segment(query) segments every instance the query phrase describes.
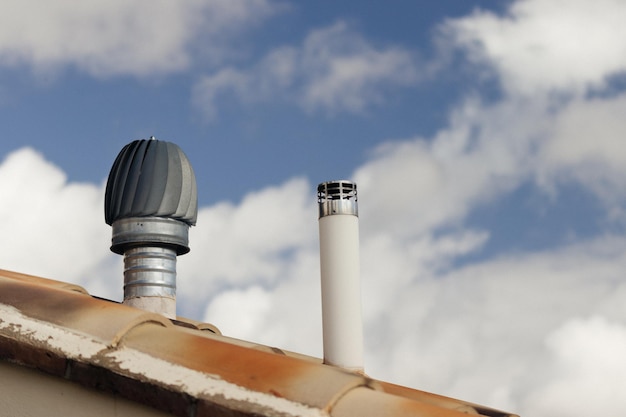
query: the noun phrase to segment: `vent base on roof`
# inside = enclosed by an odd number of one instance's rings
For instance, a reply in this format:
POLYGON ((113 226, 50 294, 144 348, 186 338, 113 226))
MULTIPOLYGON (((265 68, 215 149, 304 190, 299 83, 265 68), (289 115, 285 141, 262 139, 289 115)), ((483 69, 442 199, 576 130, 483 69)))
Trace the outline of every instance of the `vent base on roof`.
POLYGON ((160 314, 169 319, 177 319, 176 308, 176 298, 160 297, 134 297, 123 300, 123 304, 125 305, 154 313, 160 314))

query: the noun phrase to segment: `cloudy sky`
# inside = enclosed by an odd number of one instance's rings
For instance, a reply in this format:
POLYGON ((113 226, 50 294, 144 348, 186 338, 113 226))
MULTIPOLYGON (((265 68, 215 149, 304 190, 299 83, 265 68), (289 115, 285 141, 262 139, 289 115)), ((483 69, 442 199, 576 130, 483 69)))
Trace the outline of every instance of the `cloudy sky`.
POLYGON ((196 171, 200 208, 197 226, 190 231, 192 253, 179 258, 179 314, 216 324, 225 334, 316 356, 322 356, 316 184, 339 177, 354 180, 359 186, 362 282, 367 374, 381 379, 535 417, 626 415, 626 343, 626 2, 619 0, 417 1, 371 2, 297 2, 265 0, 192 0, 181 2, 146 0, 77 1, 7 0, 0 4, 0 231, 0 267, 81 284, 93 294, 118 300, 122 297, 122 258, 109 252, 110 232, 103 215, 104 184, 113 160, 126 142, 151 136, 177 143, 187 154, 196 171))

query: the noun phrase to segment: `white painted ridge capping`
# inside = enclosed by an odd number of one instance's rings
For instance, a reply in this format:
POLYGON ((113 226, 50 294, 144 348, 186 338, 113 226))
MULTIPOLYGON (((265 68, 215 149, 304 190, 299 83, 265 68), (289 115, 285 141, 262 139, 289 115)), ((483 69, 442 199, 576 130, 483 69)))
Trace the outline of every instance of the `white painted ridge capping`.
POLYGON ((269 394, 253 391, 223 380, 216 376, 210 375, 159 359, 139 351, 127 348, 122 348, 105 355, 116 363, 118 367, 132 374, 185 392, 199 398, 222 399, 252 404, 258 407, 262 407, 285 416, 302 417, 329 417, 325 411, 269 394))
POLYGON ((101 352, 109 348, 106 344, 84 335, 75 333, 62 328, 51 325, 49 323, 34 319, 24 315, 14 307, 0 304, 0 330, 6 330, 18 332, 21 336, 48 346, 54 351, 62 352, 67 358, 85 361, 93 358, 101 352))

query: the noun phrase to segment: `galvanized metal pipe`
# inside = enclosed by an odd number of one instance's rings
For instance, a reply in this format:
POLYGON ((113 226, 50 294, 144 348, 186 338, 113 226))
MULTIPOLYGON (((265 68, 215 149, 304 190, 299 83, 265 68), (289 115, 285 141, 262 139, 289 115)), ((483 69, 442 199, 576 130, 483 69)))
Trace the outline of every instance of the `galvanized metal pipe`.
POLYGON ((113 235, 111 249, 115 252, 124 255, 124 304, 160 314, 172 319, 176 319, 176 271, 177 255, 189 252, 188 233, 189 225, 183 222, 171 219, 155 217, 132 217, 115 221, 112 226, 113 235))
POLYGON ((134 307, 161 314, 169 318, 176 318, 176 250, 169 248, 148 246, 128 249, 124 254, 124 304, 134 307))
POLYGON ((361 305, 358 213, 356 184, 348 181, 332 181, 323 183, 318 187, 320 254, 324 359, 324 363, 337 366, 358 372, 363 372, 363 331, 361 305))

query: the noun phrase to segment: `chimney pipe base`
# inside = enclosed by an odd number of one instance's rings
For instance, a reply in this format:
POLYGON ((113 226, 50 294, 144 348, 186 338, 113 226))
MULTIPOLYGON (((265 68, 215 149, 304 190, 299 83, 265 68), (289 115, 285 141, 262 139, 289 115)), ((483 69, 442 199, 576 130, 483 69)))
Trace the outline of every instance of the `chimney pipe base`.
POLYGON ((160 314, 170 319, 176 319, 176 300, 172 298, 162 297, 134 297, 123 300, 123 304, 132 307, 137 308, 155 313, 160 314))

